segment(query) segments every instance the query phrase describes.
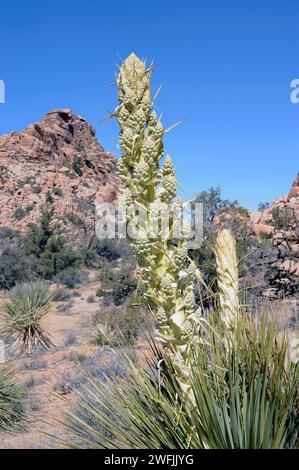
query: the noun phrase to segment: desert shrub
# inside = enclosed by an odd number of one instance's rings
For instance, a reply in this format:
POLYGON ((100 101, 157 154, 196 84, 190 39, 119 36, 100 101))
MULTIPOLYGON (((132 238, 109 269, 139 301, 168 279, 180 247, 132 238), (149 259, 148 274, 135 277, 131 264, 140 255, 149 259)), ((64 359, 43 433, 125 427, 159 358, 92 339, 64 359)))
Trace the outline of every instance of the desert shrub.
POLYGON ((78 210, 83 214, 85 214, 89 213, 94 214, 95 212, 95 205, 88 200, 87 198, 81 197, 80 198, 76 198, 76 202, 78 210))
POLYGON ((103 289, 99 287, 96 292, 96 296, 100 297, 100 298, 105 296, 106 294, 107 296, 107 291, 106 291, 103 289))
MULTIPOLYGON (((87 392, 84 386, 80 385, 77 391, 75 391, 76 400, 73 405, 71 411, 78 420, 83 419, 86 424, 92 429, 96 429, 101 435, 105 435, 108 440, 113 436, 103 428, 97 419, 95 419, 93 411, 85 406, 85 402, 88 394, 89 401, 93 403, 93 406, 97 408, 112 419, 113 419, 108 409, 106 408, 107 402, 104 402, 99 406, 99 396, 90 397, 88 390, 87 392)), ((97 358, 83 362, 84 371, 88 371, 92 374, 93 380, 98 381, 100 380, 102 384, 106 384, 108 380, 114 377, 123 377, 124 373, 124 369, 120 364, 119 358, 117 357, 110 360, 107 364, 101 365, 97 358)), ((80 440, 84 445, 86 437, 87 439, 89 434, 79 431, 76 426, 72 426, 71 430, 76 437, 76 441, 80 440)), ((86 384, 88 375, 84 373, 83 383, 86 384)))
POLYGON ((111 295, 113 302, 117 305, 121 305, 135 290, 137 286, 137 282, 130 269, 126 270, 116 273, 113 278, 112 290, 111 295))
POLYGON ((64 303, 58 306, 57 310, 60 312, 65 313, 70 311, 74 304, 73 301, 69 301, 71 302, 64 303))
POLYGON ((100 281, 101 285, 104 289, 107 289, 111 288, 113 279, 113 267, 111 263, 107 260, 105 259, 106 258, 102 259, 99 265, 97 275, 97 280, 100 281))
POLYGON ((68 347, 77 343, 77 336, 73 331, 69 332, 66 338, 65 337, 64 346, 68 347))
POLYGON ((77 175, 81 177, 83 175, 82 164, 82 160, 80 156, 75 156, 72 163, 72 168, 77 175))
POLYGON ((132 346, 136 341, 140 333, 145 326, 149 328, 149 323, 146 309, 142 303, 140 297, 131 296, 134 298, 132 298, 120 307, 112 306, 114 307, 107 308, 94 317, 92 324, 90 335, 90 340, 91 344, 101 347, 106 346, 117 347, 132 346))
POLYGON ((41 407, 41 404, 39 399, 35 396, 33 397, 29 397, 26 401, 26 410, 27 414, 29 414, 40 411, 41 407))
POLYGON ((80 297, 81 297, 81 295, 80 291, 75 289, 75 290, 72 291, 72 296, 73 298, 80 297))
MULTIPOLYGON (((52 279, 56 276, 59 278, 65 278, 70 274, 65 274, 70 272, 74 273, 77 272, 77 278, 79 275, 81 260, 79 255, 69 247, 68 247, 64 238, 59 236, 48 241, 45 249, 39 258, 39 271, 41 276, 46 279, 52 279)), ((67 286, 72 287, 68 282, 67 286)))
POLYGON ((26 255, 33 256, 37 259, 37 274, 44 279, 52 279, 58 274, 68 268, 75 268, 79 269, 81 265, 81 256, 71 248, 67 243, 65 239, 60 233, 59 228, 53 224, 54 208, 46 208, 43 212, 38 224, 29 224, 27 234, 23 241, 23 248, 26 255))
POLYGON ((90 333, 90 343, 95 346, 100 347, 108 346, 111 345, 111 346, 115 345, 116 339, 116 337, 115 330, 112 329, 108 321, 103 321, 100 323, 98 323, 93 326, 90 333))
POLYGON ((0 259, 0 289, 9 289, 18 283, 33 280, 37 277, 37 261, 35 257, 31 255, 26 255, 22 247, 23 238, 21 234, 13 230, 4 227, 0 229, 0 250, 1 254, 0 259))
POLYGON ((72 212, 66 214, 66 218, 74 225, 79 226, 83 226, 84 224, 84 222, 79 216, 72 212))
POLYGON ((294 211, 290 208, 286 208, 277 206, 272 209, 273 224, 276 229, 279 230, 286 230, 291 226, 296 223, 296 219, 294 215, 294 211))
MULTIPOLYGON (((265 288, 269 285, 269 279, 267 275, 267 260, 273 259, 273 246, 269 241, 266 243, 263 237, 259 238, 252 235, 250 226, 247 221, 247 215, 246 210, 241 207, 237 201, 222 200, 221 191, 217 186, 201 193, 196 197, 195 202, 199 202, 203 203, 203 227, 204 239, 202 244, 198 249, 189 250, 189 257, 193 259, 200 270, 204 281, 214 293, 217 293, 216 270, 214 253, 216 234, 220 228, 227 228, 231 230, 236 239, 237 254, 239 261, 239 271, 241 288, 250 289, 250 295, 251 299, 260 297, 265 288)), ((198 300, 200 296, 202 301, 207 307, 212 297, 207 295, 206 290, 201 282, 196 284, 196 296, 198 300)))
POLYGON ((47 191, 46 193, 45 200, 47 204, 53 204, 54 200, 50 192, 51 191, 47 191))
POLYGON ((30 184, 28 185, 32 185, 35 181, 36 180, 35 176, 28 176, 23 179, 24 180, 19 181, 20 187, 25 187, 23 186, 30 184))
POLYGON ((23 404, 24 396, 21 391, 18 385, 15 384, 15 380, 12 371, 6 366, 0 364, 0 430, 5 431, 12 431, 18 429, 20 424, 20 420, 24 417, 24 408, 23 404))
POLYGON ((127 241, 128 240, 101 239, 94 238, 92 242, 88 248, 84 247, 81 251, 84 262, 87 267, 100 269, 104 259, 110 263, 113 263, 122 258, 126 260, 132 259, 132 264, 134 261, 132 251, 127 241))
POLYGON ((27 214, 27 213, 26 209, 25 209, 21 207, 20 207, 16 209, 13 214, 13 218, 19 221, 23 219, 27 214))
POLYGON ((95 380, 104 382, 115 375, 122 375, 124 371, 117 357, 113 357, 105 363, 101 363, 97 357, 87 357, 83 356, 79 362, 79 356, 75 356, 76 364, 73 368, 66 371, 60 376, 54 387, 56 391, 62 394, 67 394, 77 389, 80 394, 84 392, 84 386, 89 381, 88 377, 93 377, 95 380))
POLYGON ((4 324, 3 329, 6 334, 15 336, 15 340, 11 347, 12 354, 17 355, 24 353, 30 353, 45 349, 50 350, 52 343, 44 331, 40 324, 40 320, 48 313, 50 306, 51 298, 47 284, 40 282, 21 284, 15 287, 10 291, 9 300, 3 303, 1 307, 1 312, 4 318, 4 324))
POLYGON ((62 270, 55 276, 54 280, 59 283, 60 283, 68 288, 74 288, 79 285, 87 281, 87 276, 85 272, 75 267, 69 267, 63 270, 62 270))
POLYGON ((88 303, 95 303, 96 301, 95 297, 93 295, 89 295, 86 300, 88 303))
POLYGON ((133 272, 134 267, 128 263, 124 263, 116 268, 114 269, 108 261, 103 261, 99 270, 97 278, 100 282, 100 287, 96 290, 96 295, 104 298, 108 302, 112 301, 116 305, 120 305, 125 302, 136 289, 137 285, 137 282, 133 272))
POLYGON ((72 296, 70 291, 67 289, 60 287, 56 288, 51 292, 51 297, 53 302, 61 302, 65 301, 70 300, 72 296))
POLYGON ((62 198, 63 196, 63 192, 61 188, 55 186, 52 191, 53 194, 57 196, 62 198))
POLYGON ((34 185, 32 188, 32 193, 35 194, 40 194, 41 192, 41 187, 38 185, 34 185))
POLYGON ((269 208, 270 207, 270 203, 268 202, 260 202, 258 206, 258 211, 262 212, 269 208))
POLYGON ((116 241, 111 239, 105 239, 101 240, 97 240, 95 249, 97 254, 102 258, 104 258, 108 261, 113 261, 118 259, 122 256, 121 255, 119 248, 116 241))

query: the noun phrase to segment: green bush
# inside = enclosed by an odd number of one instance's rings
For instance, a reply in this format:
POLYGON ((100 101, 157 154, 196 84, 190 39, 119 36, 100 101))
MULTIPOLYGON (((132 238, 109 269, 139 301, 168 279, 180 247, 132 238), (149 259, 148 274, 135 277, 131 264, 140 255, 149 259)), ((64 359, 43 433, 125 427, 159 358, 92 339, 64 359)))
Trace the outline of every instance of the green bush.
POLYGON ((87 280, 87 276, 85 272, 75 267, 69 267, 65 269, 60 271, 59 272, 55 277, 54 280, 68 288, 74 288, 79 285, 86 282, 87 280))
POLYGON ((84 246, 81 252, 84 260, 84 264, 88 267, 93 268, 98 268, 100 269, 104 259, 111 263, 115 262, 120 259, 133 259, 132 250, 126 240, 100 239, 94 238, 91 244, 86 249, 84 246))
POLYGON ((23 219, 27 214, 27 212, 24 208, 20 207, 16 209, 13 214, 13 218, 19 221, 23 219))
POLYGON ((66 214, 66 218, 74 225, 78 226, 82 226, 84 225, 84 221, 77 215, 71 212, 66 214))
POLYGON ((97 296, 105 298, 108 302, 111 301, 118 306, 124 303, 136 289, 137 285, 137 282, 133 274, 134 267, 130 263, 121 265, 115 268, 107 260, 103 260, 97 277, 101 284, 96 293, 97 296))
POLYGON ((27 235, 23 243, 24 250, 27 255, 32 255, 37 258, 37 274, 45 279, 52 279, 61 272, 69 268, 73 268, 73 270, 78 270, 81 265, 81 258, 79 254, 70 248, 65 239, 60 233, 59 228, 53 225, 54 208, 50 208, 43 211, 41 218, 38 224, 29 224, 27 235))
POLYGON ((52 196, 50 192, 48 191, 47 191, 45 200, 47 204, 53 204, 54 201, 52 196))
POLYGON ((127 270, 129 271, 124 271, 118 272, 113 276, 111 297, 115 305, 120 305, 136 290, 137 284, 137 280, 133 277, 131 269, 127 270))
POLYGON ((81 157, 77 156, 73 158, 72 168, 77 175, 81 177, 83 174, 82 165, 82 161, 81 157))
POLYGON ((0 259, 0 289, 9 289, 18 283, 35 279, 37 276, 37 259, 32 255, 25 254, 22 246, 23 240, 23 236, 18 232, 5 227, 0 229, 0 250, 1 254, 0 259))
POLYGON ((0 364, 0 430, 5 431, 14 431, 20 429, 20 421, 24 416, 24 408, 23 404, 24 396, 21 391, 18 385, 15 384, 15 380, 14 375, 10 369, 6 366, 0 364))

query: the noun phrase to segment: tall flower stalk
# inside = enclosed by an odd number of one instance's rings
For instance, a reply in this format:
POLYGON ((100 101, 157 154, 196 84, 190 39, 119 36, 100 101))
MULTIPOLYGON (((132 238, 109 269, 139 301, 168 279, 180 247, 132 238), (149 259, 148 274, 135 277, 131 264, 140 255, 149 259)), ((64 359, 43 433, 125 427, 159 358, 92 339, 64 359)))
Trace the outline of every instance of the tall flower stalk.
POLYGON ((216 258, 217 276, 219 291, 219 300, 221 317, 228 327, 231 327, 238 317, 239 311, 239 293, 237 260, 236 249, 236 241, 230 230, 224 229, 218 232, 215 249, 216 258))
POLYGON ((177 195, 177 183, 174 167, 170 156, 166 156, 162 165, 161 161, 164 156, 163 138, 165 133, 164 128, 154 109, 154 101, 151 96, 150 83, 153 68, 147 68, 145 63, 137 58, 135 54, 131 54, 120 67, 117 79, 119 105, 115 111, 115 115, 120 126, 120 147, 122 155, 118 162, 118 172, 123 185, 122 195, 126 202, 126 227, 134 227, 133 233, 128 235, 137 255, 138 273, 145 290, 145 295, 150 306, 155 314, 158 325, 158 335, 168 354, 171 354, 177 376, 186 393, 191 393, 191 386, 189 378, 191 354, 192 347, 198 343, 198 330, 200 313, 196 306, 194 294, 194 282, 196 271, 194 263, 189 260, 184 229, 178 238, 174 238, 177 230, 175 213, 180 211, 182 204, 177 195), (166 212, 169 216, 167 230, 157 229, 163 227, 166 212), (139 218, 135 215, 139 211, 139 218))

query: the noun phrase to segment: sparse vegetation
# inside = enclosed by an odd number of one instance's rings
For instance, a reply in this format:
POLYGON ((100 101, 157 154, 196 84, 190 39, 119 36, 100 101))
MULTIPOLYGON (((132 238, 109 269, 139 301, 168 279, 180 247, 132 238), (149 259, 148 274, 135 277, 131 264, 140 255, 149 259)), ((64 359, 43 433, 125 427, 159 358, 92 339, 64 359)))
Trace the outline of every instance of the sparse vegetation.
POLYGON ((73 301, 69 301, 71 302, 64 303, 58 306, 57 310, 60 312, 64 313, 68 313, 72 308, 74 304, 73 301))
POLYGON ((51 297, 53 302, 61 302, 65 301, 70 300, 72 296, 70 291, 68 289, 62 288, 57 288, 51 292, 51 297))
POLYGON ((298 388, 299 366, 290 364, 286 337, 279 344, 276 340, 278 331, 276 322, 264 315, 258 326, 253 318, 246 314, 241 317, 233 330, 226 329, 216 313, 213 317, 211 328, 207 330, 205 343, 195 351, 194 366, 190 372, 196 405, 191 414, 174 372, 172 361, 152 345, 154 354, 148 370, 137 366, 123 354, 122 361, 125 366, 125 379, 116 376, 106 389, 91 377, 88 381, 86 392, 77 404, 80 411, 79 416, 67 413, 67 423, 82 439, 82 447, 99 448, 107 446, 112 448, 183 449, 192 448, 237 449, 252 448, 256 449, 293 448, 297 446, 299 433, 298 422, 298 388), (162 364, 161 368, 157 369, 157 364, 162 364))

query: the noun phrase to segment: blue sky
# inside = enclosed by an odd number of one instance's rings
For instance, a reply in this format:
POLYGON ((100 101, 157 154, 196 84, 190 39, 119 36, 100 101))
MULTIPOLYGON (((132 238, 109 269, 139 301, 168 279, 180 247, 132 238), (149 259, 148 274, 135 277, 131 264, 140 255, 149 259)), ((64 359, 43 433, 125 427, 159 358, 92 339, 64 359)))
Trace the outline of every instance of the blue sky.
POLYGON ((116 89, 113 84, 116 65, 132 51, 158 64, 153 82, 154 89, 163 84, 158 103, 166 126, 185 117, 185 122, 166 137, 166 151, 171 154, 177 166, 177 176, 188 197, 213 185, 220 185, 225 197, 238 200, 250 209, 255 209, 260 201, 270 201, 288 190, 299 168, 299 106, 290 102, 291 81, 299 77, 299 5, 297 0, 245 0, 241 1, 221 0, 150 1, 86 1, 55 0, 42 2, 34 0, 28 2, 1 2, 0 42, 1 46, 0 79, 6 83, 6 104, 0 104, 0 134, 21 129, 53 108, 68 107, 94 124, 100 141, 107 150, 116 152, 117 128, 111 123, 96 124, 97 120, 113 109, 116 103, 116 89))

